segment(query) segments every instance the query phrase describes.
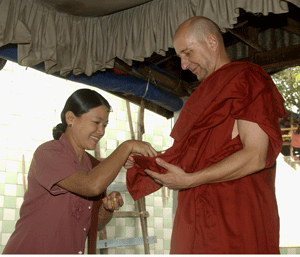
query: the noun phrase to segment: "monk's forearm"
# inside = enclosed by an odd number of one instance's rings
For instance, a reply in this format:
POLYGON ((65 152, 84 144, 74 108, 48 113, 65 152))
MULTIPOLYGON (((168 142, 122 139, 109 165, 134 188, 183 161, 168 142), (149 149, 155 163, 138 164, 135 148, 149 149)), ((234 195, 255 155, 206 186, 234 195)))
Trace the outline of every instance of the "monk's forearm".
POLYGON ((267 155, 248 151, 244 149, 233 154, 219 162, 209 167, 199 171, 191 174, 189 178, 190 187, 194 187, 205 184, 216 183, 234 180, 239 179, 259 171, 265 168, 266 160, 266 156, 267 155))

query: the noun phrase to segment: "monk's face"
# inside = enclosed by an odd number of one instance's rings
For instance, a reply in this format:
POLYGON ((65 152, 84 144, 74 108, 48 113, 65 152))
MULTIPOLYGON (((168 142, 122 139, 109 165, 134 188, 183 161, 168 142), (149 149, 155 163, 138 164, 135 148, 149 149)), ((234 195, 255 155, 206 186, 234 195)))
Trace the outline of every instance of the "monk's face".
POLYGON ((189 70, 196 75, 198 80, 201 81, 203 80, 213 72, 214 72, 215 62, 215 55, 211 48, 208 40, 199 41, 196 37, 190 34, 186 28, 186 30, 182 29, 177 31, 174 37, 173 43, 175 50, 177 54, 181 59, 181 65, 183 70, 189 70))

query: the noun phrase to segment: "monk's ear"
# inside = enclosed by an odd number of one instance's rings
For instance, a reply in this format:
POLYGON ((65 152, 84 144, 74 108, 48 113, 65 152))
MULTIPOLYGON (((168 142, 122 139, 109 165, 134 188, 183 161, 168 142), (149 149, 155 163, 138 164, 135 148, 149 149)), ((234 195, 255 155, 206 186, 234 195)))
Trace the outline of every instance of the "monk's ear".
POLYGON ((207 42, 209 46, 213 51, 217 51, 218 45, 219 43, 217 37, 213 34, 209 34, 206 39, 207 42))
POLYGON ((67 111, 69 112, 66 112, 65 116, 66 122, 68 125, 70 124, 74 124, 73 123, 75 119, 75 116, 73 112, 71 111, 67 111))

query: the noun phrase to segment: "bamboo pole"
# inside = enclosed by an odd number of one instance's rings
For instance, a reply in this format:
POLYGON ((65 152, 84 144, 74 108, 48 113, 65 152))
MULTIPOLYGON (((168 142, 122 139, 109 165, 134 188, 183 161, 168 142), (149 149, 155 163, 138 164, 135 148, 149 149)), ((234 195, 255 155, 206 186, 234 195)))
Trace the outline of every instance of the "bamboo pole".
POLYGON ((22 169, 23 179, 23 183, 24 193, 27 191, 26 186, 25 170, 25 158, 23 153, 22 158, 22 169))
POLYGON ((145 254, 150 254, 150 251, 148 239, 147 236, 148 238, 147 224, 147 220, 144 214, 145 210, 145 199, 144 197, 138 200, 137 199, 138 205, 138 206, 140 214, 140 218, 142 230, 143 237, 144 247, 145 254))
MULTIPOLYGON (((147 220, 145 216, 144 217, 144 213, 146 209, 145 203, 145 199, 144 197, 138 200, 137 200, 139 212, 140 212, 140 218, 142 230, 144 244, 144 248, 145 254, 150 254, 150 252, 149 243, 147 237, 148 237, 147 224, 147 220)), ((144 101, 142 98, 141 103, 138 119, 138 140, 142 140, 142 137, 145 131, 144 130, 144 114, 145 106, 144 101)))
POLYGON ((145 104, 143 98, 141 101, 140 111, 139 109, 138 125, 138 140, 142 140, 142 137, 145 132, 144 127, 144 116, 145 104))
MULTIPOLYGON (((100 142, 98 142, 94 151, 95 153, 95 158, 101 161, 100 144, 100 142)), ((106 226, 101 230, 99 232, 99 240, 105 240, 107 239, 107 235, 106 226)), ((104 249, 99 249, 99 253, 102 254, 108 254, 108 248, 102 248, 104 249)))
MULTIPOLYGON (((293 112, 291 112, 290 123, 290 135, 292 138, 293 128, 293 112)), ((293 161, 294 159, 293 150, 292 143, 291 141, 290 146, 290 156, 293 161)))
POLYGON ((130 107, 130 102, 128 101, 126 101, 127 110, 129 125, 130 129, 131 137, 134 141, 135 138, 135 134, 134 133, 132 119, 130 107))

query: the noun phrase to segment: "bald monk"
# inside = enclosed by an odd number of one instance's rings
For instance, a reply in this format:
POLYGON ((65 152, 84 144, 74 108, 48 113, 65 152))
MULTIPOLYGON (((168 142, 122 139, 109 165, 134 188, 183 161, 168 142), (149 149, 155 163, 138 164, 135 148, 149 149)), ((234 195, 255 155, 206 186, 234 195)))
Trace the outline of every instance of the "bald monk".
POLYGON ((282 141, 278 118, 285 116, 284 101, 270 77, 259 65, 241 62, 230 62, 227 55, 220 30, 215 23, 204 17, 193 17, 182 24, 176 31, 173 42, 176 52, 180 58, 182 69, 192 71, 201 82, 185 104, 171 133, 174 140, 174 145, 158 157, 148 158, 136 156, 127 162, 127 185, 132 196, 136 200, 159 189, 162 185, 174 190, 179 190, 178 205, 173 228, 170 253, 183 254, 279 254, 279 219, 275 194, 275 182, 276 160, 282 146, 282 141))

